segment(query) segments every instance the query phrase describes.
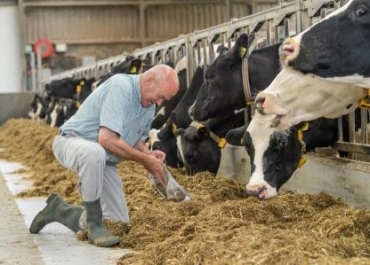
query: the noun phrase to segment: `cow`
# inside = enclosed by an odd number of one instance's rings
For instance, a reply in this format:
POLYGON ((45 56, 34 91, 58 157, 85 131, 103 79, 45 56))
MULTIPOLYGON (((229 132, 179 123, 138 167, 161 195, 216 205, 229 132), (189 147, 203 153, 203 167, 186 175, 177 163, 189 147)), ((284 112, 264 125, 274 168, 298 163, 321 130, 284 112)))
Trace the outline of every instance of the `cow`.
MULTIPOLYGON (((241 34, 236 41, 234 46, 229 50, 225 49, 221 50, 219 56, 210 64, 205 73, 205 81, 191 109, 191 114, 195 121, 205 121, 210 118, 223 116, 227 115, 235 110, 246 107, 246 98, 243 91, 242 64, 244 58, 247 54, 247 50, 249 46, 249 38, 247 34, 241 34)), ((248 59, 248 68, 249 82, 252 98, 262 89, 266 88, 279 72, 280 68, 279 55, 278 51, 280 44, 276 44, 271 46, 253 51, 248 59)))
POLYGON ((30 119, 37 120, 42 120, 45 118, 47 109, 48 108, 49 100, 47 97, 44 97, 37 94, 36 93, 30 105, 30 108, 28 112, 28 116, 30 119))
POLYGON ((239 126, 244 123, 244 109, 224 117, 210 119, 204 123, 193 122, 185 129, 179 128, 176 133, 178 152, 185 167, 187 174, 192 176, 200 172, 207 171, 216 176, 220 165, 221 157, 223 154, 223 150, 226 144, 225 136, 228 131, 239 126))
MULTIPOLYGON (((226 136, 227 142, 233 145, 244 146, 250 158, 251 166, 251 176, 249 182, 246 187, 247 194, 264 199, 270 198, 276 195, 283 184, 287 182, 295 171, 305 163, 304 154, 312 150, 317 147, 327 147, 337 142, 339 138, 338 123, 337 119, 320 118, 309 122, 304 122, 292 127, 287 131, 279 132, 270 127, 270 117, 261 115, 260 113, 256 112, 254 117, 248 125, 229 131, 226 136)), ((349 126, 348 115, 343 118, 343 141, 349 141, 349 126)), ((361 127, 361 114, 360 109, 356 109, 355 114, 355 125, 354 129, 357 130, 361 127)), ((338 152, 341 157, 347 156, 347 152, 338 152)))
POLYGON ((112 76, 117 73, 133 74, 137 74, 140 73, 142 69, 143 63, 141 59, 138 59, 133 56, 129 55, 124 60, 120 62, 116 65, 112 67, 111 68, 108 73, 105 74, 100 77, 92 86, 92 90, 94 90, 101 84, 112 76))
POLYGON ((81 103, 80 102, 75 100, 76 99, 64 98, 52 98, 49 105, 46 116, 45 120, 47 124, 48 124, 52 127, 59 127, 76 113, 81 103))
POLYGON ((321 117, 334 118, 353 112, 358 107, 361 100, 366 97, 367 92, 355 85, 332 82, 310 74, 304 74, 290 67, 285 67, 267 88, 258 94, 255 100, 256 109, 263 115, 272 114, 270 119, 271 123, 270 126, 278 131, 282 131, 287 130, 291 127, 304 121, 310 121, 321 117), (298 86, 302 89, 293 89, 298 86))
POLYGON ((263 116, 257 111, 249 124, 234 130, 230 130, 226 136, 227 142, 234 145, 244 146, 250 158, 251 166, 251 176, 246 188, 247 194, 262 199, 267 199, 276 196, 282 185, 287 182, 292 175, 305 161, 304 154, 312 150, 317 147, 327 147, 338 141, 339 136, 338 131, 338 123, 336 119, 331 119, 321 118, 310 122, 297 125, 293 127, 288 131, 278 132, 269 127, 269 116, 263 116), (249 130, 259 131, 259 134, 250 134, 249 130))
POLYGON ((358 86, 367 88, 370 87, 370 54, 370 0, 350 0, 343 6, 295 37, 286 39, 281 47, 281 59, 283 64, 294 68, 305 74, 310 73, 330 81, 353 84, 358 86))
MULTIPOLYGON (((72 98, 75 96, 76 92, 76 86, 80 83, 72 77, 67 77, 62 79, 54 80, 47 84, 45 84, 45 91, 47 96, 57 98, 72 98)), ((81 80, 81 82, 85 82, 85 80, 81 80)))
POLYGON ((370 55, 370 0, 350 0, 344 5, 323 19, 296 36, 286 39, 280 47, 280 58, 284 68, 269 87, 258 95, 255 100, 256 106, 260 113, 276 115, 272 125, 277 130, 282 130, 306 120, 312 120, 321 117, 337 117, 352 111, 368 96, 367 89, 370 85, 370 63, 368 59, 370 55))
POLYGON ((76 93, 74 97, 73 98, 81 103, 91 94, 93 90, 92 89, 93 84, 96 82, 95 78, 90 78, 86 79, 81 79, 77 86, 76 87, 76 93), (81 82, 81 80, 83 81, 85 82, 81 82))

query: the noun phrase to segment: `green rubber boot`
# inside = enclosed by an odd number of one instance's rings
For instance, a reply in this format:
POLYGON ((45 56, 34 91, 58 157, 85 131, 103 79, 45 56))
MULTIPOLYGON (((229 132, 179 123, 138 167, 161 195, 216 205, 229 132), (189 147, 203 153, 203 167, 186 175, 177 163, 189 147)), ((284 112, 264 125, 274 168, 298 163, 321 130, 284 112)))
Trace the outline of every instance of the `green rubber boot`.
POLYGON ((30 233, 34 234, 38 233, 48 224, 53 222, 57 222, 62 224, 74 232, 79 232, 79 219, 84 209, 83 207, 71 205, 67 203, 58 195, 53 193, 53 194, 49 196, 46 202, 47 206, 43 210, 39 212, 33 220, 29 229, 30 233))
POLYGON ((86 216, 87 225, 88 229, 88 241, 93 244, 100 247, 110 247, 119 244, 120 240, 119 236, 114 236, 110 234, 110 233, 103 223, 102 208, 101 210, 100 199, 90 202, 85 202, 86 216))

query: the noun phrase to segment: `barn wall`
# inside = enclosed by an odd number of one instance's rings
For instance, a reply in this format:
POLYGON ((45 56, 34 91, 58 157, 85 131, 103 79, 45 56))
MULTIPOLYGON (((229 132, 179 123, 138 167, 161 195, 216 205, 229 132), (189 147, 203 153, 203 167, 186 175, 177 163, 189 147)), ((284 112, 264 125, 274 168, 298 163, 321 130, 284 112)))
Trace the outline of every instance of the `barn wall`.
POLYGON ((16 92, 22 90, 22 82, 23 58, 21 50, 22 48, 20 34, 18 17, 18 13, 16 5, 3 5, 0 3, 0 75, 0 93, 9 92, 16 92))
POLYGON ((1 108, 0 115, 0 126, 9 119, 12 118, 23 118, 27 117, 28 112, 30 108, 30 105, 34 97, 34 93, 30 93, 24 92, 26 93, 2 93, 0 97, 0 104, 1 108))
POLYGON ((40 38, 46 38, 54 44, 67 44, 67 51, 63 53, 55 53, 49 58, 43 60, 43 68, 52 68, 52 74, 76 67, 81 66, 83 56, 94 56, 98 60, 121 54, 125 51, 131 52, 138 48, 146 46, 173 38, 179 35, 206 28, 226 22, 235 17, 243 17, 255 12, 276 6, 278 0, 253 1, 247 0, 153 0, 140 0, 136 1, 122 0, 109 0, 105 1, 99 0, 90 1, 84 0, 65 1, 57 0, 25 0, 19 2, 20 11, 23 15, 22 21, 25 44, 32 45, 40 38))

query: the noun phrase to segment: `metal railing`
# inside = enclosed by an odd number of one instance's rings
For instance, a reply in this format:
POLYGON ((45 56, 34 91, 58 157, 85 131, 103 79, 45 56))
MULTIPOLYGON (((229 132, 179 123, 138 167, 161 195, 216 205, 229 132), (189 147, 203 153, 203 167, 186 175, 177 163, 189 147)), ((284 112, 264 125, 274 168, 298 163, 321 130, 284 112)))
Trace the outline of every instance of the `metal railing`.
MULTIPOLYGON (((209 56, 205 56, 206 60, 206 64, 213 59, 213 49, 204 49, 218 43, 229 43, 241 32, 251 33, 257 27, 263 26, 258 35, 259 38, 266 38, 267 45, 274 44, 289 36, 295 35, 303 30, 313 23, 316 19, 320 19, 323 15, 333 10, 339 6, 339 0, 298 0, 289 2, 282 1, 280 5, 270 9, 244 17, 232 20, 222 24, 201 30, 198 30, 188 34, 179 36, 164 42, 159 43, 135 50, 131 55, 135 56, 142 59, 149 58, 152 64, 169 59, 175 63, 184 56, 187 55, 188 59, 189 74, 188 79, 189 81, 195 69, 195 61, 198 54, 204 54, 209 53, 209 56)), ((43 83, 69 76, 80 76, 93 77, 97 78, 104 73, 109 71, 110 65, 114 65, 125 59, 126 55, 124 54, 99 61, 89 66, 80 67, 52 76, 47 80, 43 80, 43 83)))
MULTIPOLYGON (((340 0, 298 0, 288 2, 283 1, 276 7, 244 17, 232 20, 226 23, 200 30, 159 43, 135 50, 131 55, 144 60, 150 60, 151 64, 170 61, 176 63, 185 56, 187 57, 188 71, 188 75, 187 79, 189 83, 197 65, 202 61, 206 66, 212 61, 215 56, 213 46, 221 43, 229 46, 242 32, 249 33, 260 27, 257 37, 261 39, 265 39, 268 46, 277 43, 290 36, 296 35, 340 6, 340 0)), ((339 120, 339 132, 340 138, 338 142, 334 147, 338 150, 350 152, 349 157, 356 159, 355 153, 370 154, 370 147, 368 139, 368 131, 367 127, 368 115, 368 110, 362 110, 361 117, 361 133, 355 132, 355 118, 354 114, 349 114, 349 141, 343 141, 342 119, 339 120)), ((125 59, 128 54, 124 54, 99 61, 89 66, 76 68, 53 76, 49 79, 42 82, 45 83, 68 76, 93 78, 97 78, 107 72, 111 67, 125 59)))

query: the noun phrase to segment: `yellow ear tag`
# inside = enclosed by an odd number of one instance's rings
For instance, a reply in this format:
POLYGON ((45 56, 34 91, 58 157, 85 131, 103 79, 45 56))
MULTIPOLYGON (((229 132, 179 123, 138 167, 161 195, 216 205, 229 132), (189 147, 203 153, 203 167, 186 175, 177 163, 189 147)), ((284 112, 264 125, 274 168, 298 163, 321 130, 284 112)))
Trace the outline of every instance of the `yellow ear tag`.
POLYGON ((131 72, 132 74, 137 73, 137 67, 136 66, 132 66, 130 70, 130 74, 131 72))
POLYGON ((76 107, 78 108, 82 105, 81 104, 78 100, 76 103, 76 107))
POLYGON ((301 168, 307 161, 307 159, 303 156, 302 156, 299 161, 298 164, 298 168, 301 168))
POLYGON ((202 125, 204 124, 199 123, 197 123, 196 128, 198 130, 206 126, 202 125))
POLYGON ((175 134, 177 130, 177 126, 173 123, 171 125, 172 133, 175 134))
POLYGON ((76 87, 76 91, 77 93, 81 93, 82 88, 81 85, 77 85, 76 87))
POLYGON ((309 122, 304 122, 304 123, 301 128, 301 131, 307 131, 309 128, 309 122))
POLYGON ((80 81, 80 85, 82 86, 86 84, 85 83, 84 81, 80 81))
POLYGON ((297 136, 298 140, 302 140, 303 138, 303 132, 302 131, 298 131, 297 134, 297 136))
POLYGON ((239 54, 242 59, 245 55, 247 51, 247 48, 243 47, 240 47, 239 53, 240 52, 239 54))
POLYGON ((225 147, 226 143, 227 143, 225 138, 221 138, 219 142, 218 143, 218 147, 222 149, 225 147))
POLYGON ((364 98, 360 100, 359 103, 359 108, 364 109, 370 109, 370 104, 368 102, 367 98, 364 98))

